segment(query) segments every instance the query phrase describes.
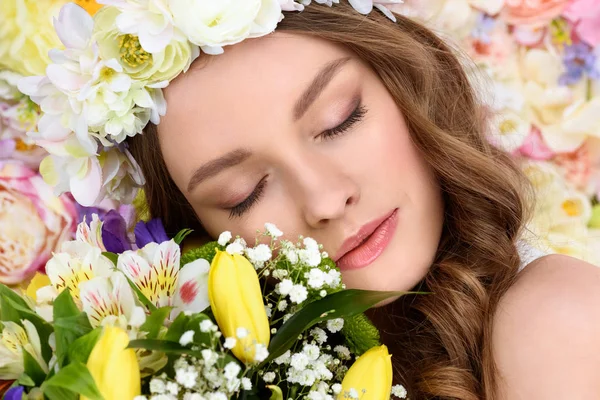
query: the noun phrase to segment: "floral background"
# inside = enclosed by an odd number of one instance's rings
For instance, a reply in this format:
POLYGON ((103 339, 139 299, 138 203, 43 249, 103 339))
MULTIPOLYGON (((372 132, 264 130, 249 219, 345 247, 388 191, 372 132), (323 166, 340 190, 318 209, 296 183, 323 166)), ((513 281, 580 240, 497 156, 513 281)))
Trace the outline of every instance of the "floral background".
MULTIPOLYGON (((527 233, 530 243, 544 251, 572 255, 600 265, 600 207, 598 201, 600 190, 600 0, 405 0, 404 4, 393 6, 394 11, 422 21, 445 37, 472 59, 477 67, 476 82, 488 107, 493 111, 493 128, 488 140, 514 155, 533 184, 536 192, 535 212, 527 233)), ((16 83, 20 76, 43 74, 49 61, 48 50, 61 45, 52 27, 52 19, 66 0, 3 0, 0 12, 0 282, 13 285, 28 280, 36 270, 40 269, 62 242, 74 236, 77 222, 94 212, 102 213, 117 207, 128 221, 133 221, 133 206, 106 203, 95 209, 80 207, 70 195, 55 196, 39 174, 39 166, 45 152, 32 144, 26 133, 37 123, 38 107, 16 89, 16 83)), ((100 6, 92 0, 76 0, 92 15, 100 6)))

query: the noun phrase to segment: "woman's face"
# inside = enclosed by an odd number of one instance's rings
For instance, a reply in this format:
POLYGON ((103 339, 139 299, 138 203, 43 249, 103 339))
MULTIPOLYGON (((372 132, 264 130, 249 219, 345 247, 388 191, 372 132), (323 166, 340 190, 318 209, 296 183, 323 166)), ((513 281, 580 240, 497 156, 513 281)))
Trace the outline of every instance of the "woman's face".
POLYGON ((226 229, 253 244, 257 230, 263 230, 264 222, 273 222, 291 240, 299 235, 309 236, 320 242, 341 268, 344 283, 351 288, 382 290, 409 290, 425 276, 436 253, 443 221, 443 206, 440 190, 431 171, 414 147, 401 112, 379 78, 351 52, 322 40, 281 32, 226 48, 225 53, 198 63, 164 90, 169 110, 159 126, 159 138, 166 165, 175 182, 192 206, 207 232, 214 237, 226 229))

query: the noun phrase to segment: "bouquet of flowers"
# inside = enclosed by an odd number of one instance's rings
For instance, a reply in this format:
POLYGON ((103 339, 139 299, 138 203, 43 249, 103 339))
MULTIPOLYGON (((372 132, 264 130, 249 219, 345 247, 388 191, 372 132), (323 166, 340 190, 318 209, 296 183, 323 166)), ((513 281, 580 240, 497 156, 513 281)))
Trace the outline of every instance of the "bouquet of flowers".
POLYGON ((138 223, 135 228, 135 247, 126 229, 124 221, 116 212, 109 212, 102 221, 95 214, 89 223, 85 221, 78 226, 76 240, 65 242, 46 265, 46 275, 38 274, 23 293, 17 293, 5 286, 0 286, 0 379, 13 381, 5 399, 194 399, 389 399, 391 395, 403 398, 407 394, 401 385, 392 386, 391 356, 379 341, 379 332, 361 312, 383 301, 403 293, 346 290, 334 263, 312 238, 300 238, 296 244, 282 238, 282 231, 267 223, 253 246, 225 231, 218 239, 182 253, 180 244, 190 231, 184 230, 170 240, 158 220, 138 223))

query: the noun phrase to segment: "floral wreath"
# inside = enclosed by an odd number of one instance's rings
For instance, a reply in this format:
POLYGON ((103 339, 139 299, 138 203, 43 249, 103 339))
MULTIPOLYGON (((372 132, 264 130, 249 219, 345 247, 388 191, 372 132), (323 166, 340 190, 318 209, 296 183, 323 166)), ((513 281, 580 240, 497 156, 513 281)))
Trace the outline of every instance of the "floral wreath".
MULTIPOLYGON (((35 131, 27 134, 50 154, 40 163, 40 171, 45 181, 54 187, 57 194, 71 192, 76 201, 85 206, 97 204, 106 197, 129 204, 145 181, 138 165, 127 148, 126 138, 141 134, 148 123, 158 124, 166 112, 166 103, 162 91, 178 75, 185 72, 201 52, 214 55, 222 53, 225 46, 272 33, 283 18, 283 11, 302 11, 312 0, 238 0, 223 2, 192 0, 98 0, 103 5, 93 17, 75 3, 69 3, 62 7, 54 25, 64 50, 53 49, 48 53, 52 62, 46 69, 46 75, 25 77, 19 81, 18 88, 40 107, 42 115, 35 131)), ((375 6, 394 22, 396 17, 383 5, 399 3, 403 0, 348 0, 356 12, 367 15, 375 6)), ((340 0, 314 0, 320 4, 331 6, 340 0)))

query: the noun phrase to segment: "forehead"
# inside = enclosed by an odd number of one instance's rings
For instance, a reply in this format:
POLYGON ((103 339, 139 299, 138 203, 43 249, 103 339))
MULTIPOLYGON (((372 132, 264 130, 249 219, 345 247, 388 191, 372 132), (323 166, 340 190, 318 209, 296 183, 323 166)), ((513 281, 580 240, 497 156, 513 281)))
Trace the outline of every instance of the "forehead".
POLYGON ((191 115, 205 118, 203 123, 210 125, 212 121, 222 124, 221 117, 230 122, 232 112, 248 114, 252 111, 254 117, 273 110, 274 106, 291 109, 297 98, 323 66, 333 60, 349 55, 348 51, 341 47, 320 39, 283 32, 277 32, 266 37, 247 40, 237 45, 225 47, 225 52, 217 56, 202 55, 187 73, 180 76, 169 85, 164 91, 168 107, 166 116, 161 120, 159 131, 170 132, 172 127, 177 126, 177 131, 181 130, 180 122, 185 119, 190 120, 191 115))
POLYGON ((259 140, 267 129, 273 129, 273 134, 279 129, 290 125, 295 103, 313 79, 326 64, 351 55, 346 49, 323 40, 296 34, 277 32, 266 37, 248 40, 236 45, 226 47, 223 54, 215 56, 202 55, 187 73, 181 75, 164 90, 167 103, 167 113, 161 120, 158 129, 162 152, 168 169, 179 187, 184 188, 185 179, 198 164, 229 151, 238 146, 242 147, 251 139, 259 140))

